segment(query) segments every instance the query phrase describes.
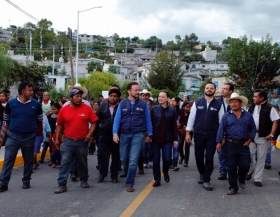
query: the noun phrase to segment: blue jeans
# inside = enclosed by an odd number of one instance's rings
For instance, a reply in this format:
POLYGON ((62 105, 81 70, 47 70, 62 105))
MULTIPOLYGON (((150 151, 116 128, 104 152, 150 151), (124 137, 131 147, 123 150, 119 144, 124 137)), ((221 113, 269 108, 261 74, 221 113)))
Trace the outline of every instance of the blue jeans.
MULTIPOLYGON (((173 154, 172 157, 173 155, 172 160, 172 166, 175 167, 178 165, 179 153, 179 145, 177 145, 177 147, 174 147, 173 145, 173 154)), ((178 144, 179 144, 179 140, 180 138, 178 135, 178 144)))
POLYGON ((61 155, 60 150, 58 150, 51 153, 51 159, 53 164, 61 164, 61 155))
POLYGON ((7 186, 9 182, 11 175, 13 167, 19 148, 21 148, 22 155, 24 160, 24 172, 22 180, 23 183, 29 184, 30 182, 32 172, 34 153, 34 144, 36 136, 36 132, 28 133, 22 133, 10 131, 8 131, 7 134, 7 139, 6 143, 5 150, 4 162, 0 178, 0 184, 4 186, 7 186))
POLYGON ((266 158, 265 163, 265 165, 270 164, 271 164, 271 139, 269 142, 266 158))
POLYGON ((238 186, 237 180, 241 183, 245 183, 245 178, 250 168, 251 159, 250 150, 248 146, 244 146, 243 143, 239 144, 236 144, 228 142, 225 144, 226 150, 226 155, 227 159, 228 171, 229 189, 233 190, 238 191, 239 187, 238 186))
POLYGON ((120 139, 120 154, 121 160, 126 171, 127 177, 126 182, 126 186, 134 186, 134 179, 135 179, 138 162, 139 157, 142 150, 144 139, 144 133, 138 133, 136 134, 121 134, 120 139))
POLYGON ((224 144, 221 149, 221 151, 218 151, 218 157, 220 166, 219 169, 220 174, 222 174, 226 175, 227 173, 226 158, 226 148, 224 144))
POLYGON ((153 160, 153 151, 151 143, 148 143, 144 142, 143 151, 144 164, 148 164, 148 162, 152 162, 153 160))
POLYGON ((87 181, 88 179, 88 166, 87 162, 88 146, 88 142, 85 142, 85 138, 84 138, 77 140, 71 139, 66 137, 61 145, 60 150, 62 159, 61 160, 61 168, 59 169, 59 173, 58 184, 61 186, 66 186, 67 182, 67 179, 69 175, 73 160, 74 156, 76 158, 78 165, 79 176, 81 181, 87 181))
POLYGON ((161 178, 160 167, 160 160, 161 156, 160 149, 162 149, 163 173, 164 175, 168 175, 169 166, 170 164, 170 160, 173 143, 174 142, 169 142, 164 144, 152 143, 153 151, 153 168, 154 180, 160 182, 161 178))

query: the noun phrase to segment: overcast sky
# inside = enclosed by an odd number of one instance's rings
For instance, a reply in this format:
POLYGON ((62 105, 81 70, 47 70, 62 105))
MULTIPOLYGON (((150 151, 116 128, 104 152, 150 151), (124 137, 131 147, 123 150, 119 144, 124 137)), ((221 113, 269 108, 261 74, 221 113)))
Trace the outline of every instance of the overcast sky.
MULTIPOLYGON (((93 34, 105 36, 117 33, 122 37, 132 36, 138 36, 144 40, 154 35, 163 40, 164 43, 171 40, 175 40, 175 35, 179 34, 182 38, 186 35, 194 33, 198 36, 201 42, 220 42, 228 36, 233 37, 239 37, 243 35, 253 36, 256 40, 266 36, 268 32, 272 36, 274 41, 280 41, 280 18, 279 14, 280 4, 280 0, 197 0, 193 1, 187 0, 9 0, 13 3, 39 20, 43 18, 50 20, 53 24, 53 28, 62 31, 66 31, 69 26, 74 30, 77 28, 77 11, 99 6, 104 7, 80 13, 80 33, 93 34)), ((10 25, 22 26, 28 22, 36 22, 12 6, 5 0, 0 0, 0 26, 5 28, 10 25)))

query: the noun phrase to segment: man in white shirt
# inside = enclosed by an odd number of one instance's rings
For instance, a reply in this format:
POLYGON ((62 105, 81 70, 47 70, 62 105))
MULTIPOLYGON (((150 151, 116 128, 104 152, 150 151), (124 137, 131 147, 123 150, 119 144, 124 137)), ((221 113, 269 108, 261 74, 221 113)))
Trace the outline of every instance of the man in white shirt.
POLYGON ((190 132, 194 129, 195 155, 197 167, 200 174, 198 182, 199 184, 203 184, 204 188, 209 191, 213 189, 210 183, 214 160, 213 160, 216 149, 216 136, 222 116, 223 116, 224 112, 221 101, 214 98, 216 87, 214 83, 208 82, 205 87, 205 97, 197 99, 192 106, 186 129, 187 131, 185 139, 187 143, 191 144, 191 137, 190 132))
POLYGON ((263 173, 265 162, 269 141, 270 140, 274 139, 274 136, 277 129, 279 116, 277 112, 273 106, 267 103, 267 92, 262 89, 255 90, 253 98, 254 104, 251 105, 248 110, 253 116, 256 126, 257 131, 254 142, 250 143, 251 163, 250 169, 246 177, 247 181, 251 179, 252 174, 254 173, 254 184, 258 187, 262 187, 262 183, 263 173), (257 151, 257 160, 256 162, 255 155, 257 151))

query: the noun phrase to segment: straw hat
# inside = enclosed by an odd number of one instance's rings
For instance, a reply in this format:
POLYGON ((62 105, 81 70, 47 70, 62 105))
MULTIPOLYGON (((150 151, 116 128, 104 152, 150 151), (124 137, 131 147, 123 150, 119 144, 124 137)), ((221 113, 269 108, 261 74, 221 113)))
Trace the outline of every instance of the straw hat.
POLYGON ((73 86, 74 85, 68 85, 68 91, 70 91, 74 89, 77 89, 83 91, 82 98, 83 96, 83 98, 87 96, 88 92, 87 88, 86 87, 82 87, 81 84, 77 83, 73 86))
POLYGON ((242 101, 242 105, 243 107, 247 105, 248 103, 248 99, 244 96, 240 96, 236 93, 234 92, 232 93, 230 98, 226 98, 225 101, 228 105, 229 104, 231 100, 237 99, 238 100, 242 101))

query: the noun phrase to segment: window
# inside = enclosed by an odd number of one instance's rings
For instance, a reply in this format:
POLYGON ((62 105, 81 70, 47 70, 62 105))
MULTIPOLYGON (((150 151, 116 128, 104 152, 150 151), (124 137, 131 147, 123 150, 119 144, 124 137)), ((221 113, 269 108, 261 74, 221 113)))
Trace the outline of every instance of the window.
POLYGON ((186 79, 182 79, 182 82, 185 86, 186 84, 186 79))
POLYGON ((198 80, 192 80, 192 86, 193 86, 197 87, 198 85, 198 80))
POLYGON ((220 68, 224 68, 224 65, 220 65, 220 68))
POLYGON ((205 67, 205 65, 202 65, 202 67, 205 67))
POLYGON ((140 73, 139 72, 138 77, 141 77, 142 73, 140 73))

